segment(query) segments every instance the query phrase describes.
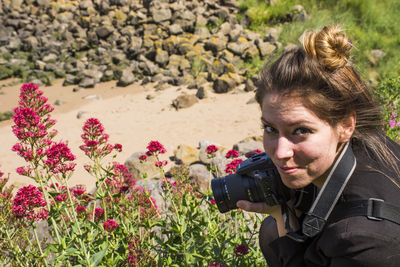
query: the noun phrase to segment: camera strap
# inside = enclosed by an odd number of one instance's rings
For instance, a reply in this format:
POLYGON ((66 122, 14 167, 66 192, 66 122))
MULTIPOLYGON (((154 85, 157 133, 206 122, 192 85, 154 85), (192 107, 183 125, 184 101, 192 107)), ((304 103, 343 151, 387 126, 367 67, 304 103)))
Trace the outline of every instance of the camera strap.
POLYGON ((347 142, 331 170, 323 186, 318 194, 316 199, 310 209, 306 214, 303 220, 302 227, 302 231, 305 237, 313 237, 322 231, 331 213, 350 178, 355 170, 356 164, 356 159, 348 142, 347 142))

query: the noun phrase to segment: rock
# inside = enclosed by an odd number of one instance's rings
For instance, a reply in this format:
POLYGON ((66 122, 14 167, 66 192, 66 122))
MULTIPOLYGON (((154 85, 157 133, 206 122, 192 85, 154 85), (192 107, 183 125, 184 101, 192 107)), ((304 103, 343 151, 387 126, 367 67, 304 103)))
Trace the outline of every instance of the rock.
POLYGON ((197 149, 187 145, 183 144, 180 144, 174 151, 174 157, 176 161, 180 164, 182 163, 188 165, 189 165, 194 162, 199 161, 199 152, 197 149))
POLYGON ((167 7, 165 6, 161 8, 155 7, 150 9, 151 14, 153 19, 156 23, 161 23, 170 19, 171 19, 172 15, 171 10, 167 7))
POLYGON ((210 181, 213 177, 213 176, 207 168, 207 166, 203 164, 197 163, 198 164, 193 164, 189 166, 189 176, 192 182, 198 187, 201 192, 206 192, 206 190, 210 189, 210 181))
POLYGON ((76 116, 78 120, 79 119, 83 118, 84 115, 88 113, 85 111, 79 111, 76 116))
POLYGON ((172 106, 176 108, 177 109, 188 108, 192 106, 196 103, 198 102, 198 98, 194 95, 181 95, 172 101, 172 106))
POLYGON ((124 164, 128 169, 131 174, 132 174, 134 179, 139 180, 143 179, 143 175, 146 176, 146 179, 157 179, 161 178, 161 174, 159 168, 158 168, 153 164, 156 162, 156 158, 153 156, 148 157, 145 161, 141 162, 139 159, 140 156, 145 154, 145 152, 134 152, 124 163, 124 164))
POLYGON ((247 153, 248 152, 258 149, 264 152, 263 143, 260 139, 260 141, 252 140, 244 140, 236 144, 234 144, 233 149, 237 150, 239 153, 239 154, 243 155, 247 153))
POLYGON ((131 68, 127 68, 123 70, 122 69, 122 73, 117 83, 117 86, 127 86, 137 81, 137 79, 134 75, 131 68))
POLYGON ((79 82, 79 86, 83 88, 93 88, 95 86, 96 82, 94 78, 86 77, 85 77, 79 82))
POLYGON ((97 28, 96 31, 97 36, 101 39, 105 39, 111 35, 113 33, 114 29, 111 25, 104 25, 97 28))
POLYGON ((225 93, 231 91, 238 85, 238 81, 235 78, 237 77, 232 77, 232 74, 224 74, 219 77, 216 80, 213 85, 213 88, 216 93, 225 93))

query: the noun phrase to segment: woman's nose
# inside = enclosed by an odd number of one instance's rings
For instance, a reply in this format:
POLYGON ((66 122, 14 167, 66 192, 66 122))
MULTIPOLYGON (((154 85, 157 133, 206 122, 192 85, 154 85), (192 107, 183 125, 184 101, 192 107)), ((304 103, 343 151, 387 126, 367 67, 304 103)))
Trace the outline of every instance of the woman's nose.
POLYGON ((275 151, 275 157, 278 159, 284 159, 293 157, 294 152, 293 151, 293 145, 291 141, 284 137, 279 137, 277 140, 275 151))

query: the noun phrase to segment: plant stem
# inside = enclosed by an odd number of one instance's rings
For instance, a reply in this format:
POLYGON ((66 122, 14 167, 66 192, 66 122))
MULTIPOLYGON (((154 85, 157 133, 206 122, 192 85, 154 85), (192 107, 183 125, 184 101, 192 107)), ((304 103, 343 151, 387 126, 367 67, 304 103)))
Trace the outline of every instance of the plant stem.
POLYGON ((43 259, 45 266, 48 266, 46 258, 43 253, 41 246, 40 241, 38 237, 37 232, 35 227, 33 227, 33 230, 36 241, 41 255, 42 260, 43 259))

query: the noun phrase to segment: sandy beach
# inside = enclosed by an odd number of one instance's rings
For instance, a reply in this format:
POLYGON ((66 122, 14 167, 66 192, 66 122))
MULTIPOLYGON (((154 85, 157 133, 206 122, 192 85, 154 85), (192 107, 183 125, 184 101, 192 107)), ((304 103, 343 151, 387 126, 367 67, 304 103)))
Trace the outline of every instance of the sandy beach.
MULTIPOLYGON (((55 107, 51 117, 57 121, 55 127, 59 132, 54 141, 68 141, 69 146, 77 158, 77 166, 69 185, 84 184, 90 189, 96 181, 83 169, 83 165, 89 161, 80 150, 82 127, 86 119, 93 117, 98 119, 104 124, 105 130, 110 136, 110 143, 122 143, 123 151, 117 155, 116 160, 122 163, 133 153, 139 151, 145 151, 149 140, 159 140, 167 150, 165 159, 173 155, 173 150, 180 144, 185 144, 196 147, 201 140, 210 141, 228 148, 239 141, 249 136, 261 135, 260 120, 260 109, 257 103, 247 104, 254 96, 254 92, 235 92, 223 94, 217 94, 210 92, 208 96, 189 108, 176 110, 171 104, 173 99, 182 94, 196 94, 195 90, 172 86, 162 91, 155 91, 152 84, 143 85, 135 84, 125 87, 117 87, 115 81, 99 84, 95 88, 72 91, 76 86, 62 86, 61 79, 50 86, 40 88, 48 99, 48 103, 55 107), (150 100, 146 99, 148 95, 154 96, 150 100), (60 105, 55 105, 57 99, 60 105)), ((20 176, 14 171, 17 167, 27 165, 11 148, 17 141, 11 130, 12 120, 0 122, 0 139, 2 143, 0 147, 0 170, 6 173, 10 173, 10 181, 20 187, 34 182, 28 178, 20 176)), ((18 103, 19 89, 22 83, 15 85, 9 85, 12 80, 2 80, 0 86, 0 112, 12 110, 18 103)))

